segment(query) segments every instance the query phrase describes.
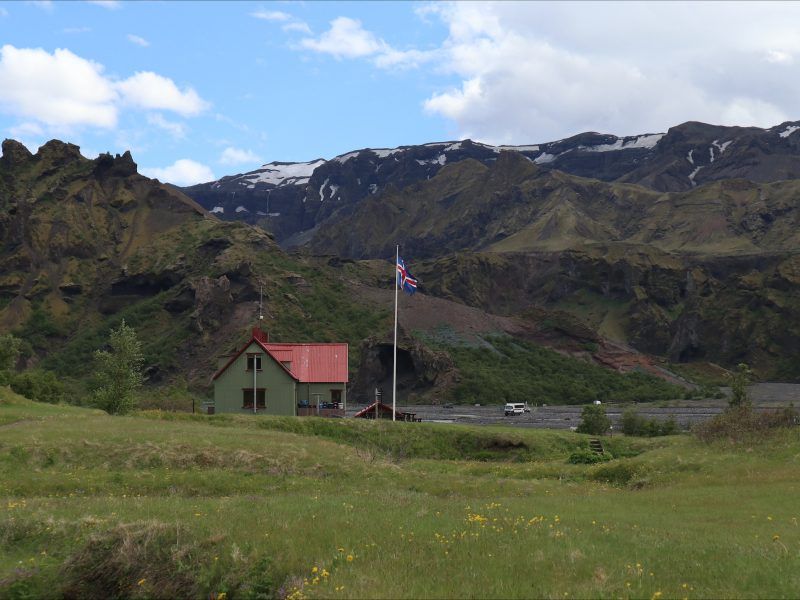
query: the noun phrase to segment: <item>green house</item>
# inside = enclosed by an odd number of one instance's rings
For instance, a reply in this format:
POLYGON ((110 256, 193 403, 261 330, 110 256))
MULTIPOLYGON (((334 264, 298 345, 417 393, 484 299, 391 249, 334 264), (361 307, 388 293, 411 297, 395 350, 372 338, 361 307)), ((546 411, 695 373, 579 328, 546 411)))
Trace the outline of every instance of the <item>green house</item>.
POLYGON ((213 377, 214 387, 214 413, 262 414, 297 416, 344 416, 346 407, 346 388, 348 381, 348 345, 344 343, 270 343, 266 333, 259 328, 254 328, 250 339, 235 354, 221 358, 221 367, 213 377))

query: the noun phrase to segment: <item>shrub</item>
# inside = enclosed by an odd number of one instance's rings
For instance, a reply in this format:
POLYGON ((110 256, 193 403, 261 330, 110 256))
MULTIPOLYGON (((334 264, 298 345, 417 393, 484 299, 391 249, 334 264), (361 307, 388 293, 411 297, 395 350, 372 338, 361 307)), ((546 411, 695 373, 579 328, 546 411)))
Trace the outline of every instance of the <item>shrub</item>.
POLYGON ((611 463, 599 465, 590 471, 589 478, 596 481, 601 481, 618 485, 627 485, 638 475, 638 465, 628 461, 615 461, 611 463))
POLYGON ((12 370, 16 365, 17 360, 19 356, 22 343, 22 340, 10 334, 5 334, 0 337, 0 370, 12 370))
POLYGON ((61 381, 53 372, 41 370, 32 370, 11 376, 10 387, 17 393, 31 400, 55 404, 66 400, 66 393, 64 384, 61 381))
POLYGON ((636 436, 652 437, 672 435, 678 432, 678 425, 672 417, 665 421, 654 419, 648 420, 640 415, 633 409, 627 409, 622 416, 622 432, 627 435, 636 436))
POLYGON ((747 387, 751 381, 752 373, 747 364, 741 362, 732 374, 728 374, 727 377, 730 383, 731 391, 731 395, 729 402, 730 407, 746 406, 750 406, 750 400, 748 394, 747 387))
POLYGON ((611 460, 613 456, 605 452, 601 454, 585 449, 571 453, 567 461, 569 464, 594 464, 611 460))
POLYGON ((582 411, 581 422, 577 428, 577 432, 595 435, 603 435, 610 429, 611 422, 606 413, 604 405, 596 405, 592 404, 584 407, 582 411))
POLYGON ((800 413, 792 406, 783 409, 756 413, 749 404, 739 406, 734 406, 694 428, 694 433, 701 441, 708 442, 727 440, 735 443, 757 441, 768 437, 778 430, 800 424, 800 413))
POLYGON ((143 382, 142 368, 143 360, 141 345, 134 330, 123 321, 118 329, 112 330, 109 339, 110 351, 98 350, 95 354, 95 361, 97 365, 97 377, 99 386, 95 393, 95 404, 111 414, 124 414, 130 412, 135 406, 135 393, 143 382))

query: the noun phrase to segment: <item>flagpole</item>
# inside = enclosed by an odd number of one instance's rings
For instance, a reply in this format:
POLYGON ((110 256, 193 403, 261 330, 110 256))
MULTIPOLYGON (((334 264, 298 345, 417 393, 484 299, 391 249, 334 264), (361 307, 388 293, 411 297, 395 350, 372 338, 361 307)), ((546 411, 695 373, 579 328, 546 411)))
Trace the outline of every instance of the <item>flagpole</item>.
POLYGON ((398 275, 397 266, 399 263, 399 244, 396 247, 396 257, 394 270, 395 292, 394 323, 394 336, 393 359, 393 391, 392 396, 393 400, 392 411, 392 420, 396 421, 396 386, 397 364, 397 340, 398 318, 398 275))

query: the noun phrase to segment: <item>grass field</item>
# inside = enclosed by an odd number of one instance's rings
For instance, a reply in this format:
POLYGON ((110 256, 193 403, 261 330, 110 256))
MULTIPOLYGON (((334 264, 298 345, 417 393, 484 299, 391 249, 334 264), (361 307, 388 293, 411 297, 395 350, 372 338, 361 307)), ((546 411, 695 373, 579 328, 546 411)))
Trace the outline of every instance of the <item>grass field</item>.
POLYGON ((588 446, 587 437, 563 432, 341 420, 217 417, 148 413, 130 417, 113 417, 87 409, 31 403, 0 387, 0 597, 342 597, 549 597, 695 598, 706 597, 796 597, 800 586, 800 434, 788 431, 757 447, 705 446, 687 436, 646 440, 615 438, 608 448, 619 459, 593 466, 567 464, 569 453, 588 446))

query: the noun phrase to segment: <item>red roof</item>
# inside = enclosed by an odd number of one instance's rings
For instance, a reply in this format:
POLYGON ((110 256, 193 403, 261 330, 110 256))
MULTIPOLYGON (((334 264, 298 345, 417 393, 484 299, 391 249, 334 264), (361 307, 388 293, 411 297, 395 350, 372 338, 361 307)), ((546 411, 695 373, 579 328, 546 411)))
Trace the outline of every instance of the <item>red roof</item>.
POLYGON ((251 339, 213 376, 213 380, 217 379, 252 343, 256 343, 274 360, 296 380, 303 383, 348 383, 348 344, 344 343, 268 343, 266 334, 258 330, 254 330, 251 339))
POLYGON ((293 375, 301 382, 313 383, 348 382, 348 344, 344 343, 268 343, 263 345, 277 361, 283 363, 287 362, 291 363, 286 365, 293 375))

